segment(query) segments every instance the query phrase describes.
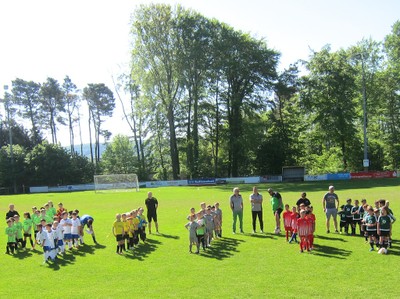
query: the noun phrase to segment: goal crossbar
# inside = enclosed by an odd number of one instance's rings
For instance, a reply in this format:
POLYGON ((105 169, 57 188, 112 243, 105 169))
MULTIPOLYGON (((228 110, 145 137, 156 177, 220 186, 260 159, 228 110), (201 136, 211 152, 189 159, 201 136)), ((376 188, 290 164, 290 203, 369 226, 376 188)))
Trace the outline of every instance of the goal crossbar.
POLYGON ((107 175, 94 175, 94 182, 95 192, 108 191, 130 191, 134 190, 139 191, 139 183, 138 178, 136 174, 109 174, 107 175))

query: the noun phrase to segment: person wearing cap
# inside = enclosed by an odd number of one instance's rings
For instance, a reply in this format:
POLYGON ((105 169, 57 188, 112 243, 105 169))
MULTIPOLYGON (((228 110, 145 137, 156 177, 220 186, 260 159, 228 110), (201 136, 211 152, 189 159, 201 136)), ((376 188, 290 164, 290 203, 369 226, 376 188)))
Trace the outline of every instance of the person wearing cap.
POLYGON ((306 197, 306 192, 302 192, 301 195, 301 196, 296 203, 296 205, 298 209, 299 212, 300 210, 300 205, 303 204, 307 207, 311 205, 311 204, 310 200, 306 197))
POLYGON ((10 204, 9 206, 9 210, 6 214, 6 220, 8 220, 10 218, 14 217, 16 215, 20 216, 18 212, 15 209, 15 208, 14 204, 10 204))
POLYGON ((253 233, 257 232, 256 231, 256 220, 258 216, 258 218, 260 226, 260 232, 263 233, 263 214, 262 207, 263 199, 262 195, 258 192, 258 189, 255 185, 253 188, 253 192, 250 196, 251 209, 252 213, 252 221, 253 233))
POLYGON ((339 204, 339 198, 335 192, 334 186, 329 186, 328 190, 329 190, 324 196, 322 200, 323 208, 324 211, 326 215, 326 230, 328 234, 330 231, 330 219, 332 216, 334 222, 335 232, 338 233, 337 220, 337 215, 339 204))
POLYGON ((230 205, 233 215, 233 224, 232 226, 234 235, 236 232, 236 226, 237 218, 239 218, 239 220, 240 232, 243 233, 243 201, 242 197, 239 192, 241 191, 238 189, 240 188, 236 187, 233 189, 233 193, 230 197, 230 205))
POLYGON ((281 232, 280 227, 280 215, 282 212, 284 207, 282 197, 279 192, 272 191, 274 190, 270 188, 269 187, 268 192, 271 196, 270 202, 271 202, 273 212, 276 224, 275 230, 274 232, 275 234, 279 234, 281 232))

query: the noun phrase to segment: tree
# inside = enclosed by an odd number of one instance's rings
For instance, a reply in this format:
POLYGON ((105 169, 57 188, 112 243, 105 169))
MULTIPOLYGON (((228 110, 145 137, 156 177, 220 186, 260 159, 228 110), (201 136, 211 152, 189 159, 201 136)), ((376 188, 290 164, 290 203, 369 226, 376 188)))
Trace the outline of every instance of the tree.
MULTIPOLYGON (((94 127, 95 149, 95 165, 100 161, 100 136, 108 135, 108 131, 102 130, 101 127, 105 117, 111 117, 113 113, 115 106, 115 100, 112 92, 105 84, 101 83, 99 84, 88 84, 88 86, 83 89, 83 98, 87 101, 89 109, 89 130, 91 127, 90 122, 92 122, 94 127)), ((90 136, 92 135, 90 132, 90 136)))
POLYGON ((54 79, 49 77, 46 82, 42 84, 40 91, 41 96, 40 101, 41 105, 40 105, 43 115, 43 120, 46 127, 50 128, 52 139, 52 143, 55 144, 57 143, 57 133, 56 122, 64 124, 64 121, 61 114, 63 112, 65 112, 65 104, 62 91, 58 81, 54 79))
POLYGON ((71 154, 75 154, 74 141, 74 124, 78 121, 79 115, 79 104, 80 98, 77 92, 77 88, 75 84, 71 80, 67 75, 64 79, 64 82, 62 86, 62 89, 64 97, 64 101, 66 105, 66 109, 69 132, 70 142, 70 148, 71 154))
POLYGON ((0 186, 8 188, 10 190, 14 190, 15 194, 16 193, 23 189, 22 186, 27 184, 26 177, 26 169, 27 169, 25 160, 26 156, 26 150, 22 146, 18 145, 13 145, 13 153, 11 158, 10 145, 0 147, 0 186))
POLYGON ((105 151, 102 156, 102 167, 104 171, 104 174, 120 174, 137 173, 138 167, 138 162, 136 156, 135 158, 134 144, 130 141, 128 136, 118 135, 114 137, 112 142, 108 144, 105 151))
POLYGON ((243 117, 245 113, 253 113, 262 106, 261 100, 263 95, 272 87, 272 83, 276 77, 276 67, 279 55, 277 52, 267 48, 266 43, 262 40, 256 40, 248 35, 234 30, 226 25, 221 26, 217 47, 218 55, 217 59, 221 60, 221 71, 225 89, 222 94, 222 97, 225 101, 229 134, 228 145, 229 176, 240 176, 239 170, 245 168, 241 161, 243 161, 246 154, 242 145, 243 143, 249 141, 244 139, 245 133, 243 130, 243 117))
POLYGON ((13 102, 21 108, 18 111, 18 113, 23 119, 27 119, 31 125, 31 138, 34 145, 40 144, 43 139, 40 131, 42 124, 41 118, 40 95, 40 84, 36 83, 32 81, 27 81, 17 78, 12 83, 12 88, 13 102))
POLYGON ((162 111, 168 122, 170 156, 172 168, 172 175, 173 179, 178 179, 180 172, 180 166, 176 132, 175 114, 179 99, 179 93, 181 86, 176 50, 178 37, 175 28, 175 18, 181 13, 182 9, 179 5, 174 11, 170 5, 158 4, 156 5, 142 6, 134 12, 132 23, 132 33, 134 41, 134 48, 132 52, 133 76, 134 80, 140 84, 145 95, 154 102, 159 102, 163 105, 158 106, 162 111))
POLYGON ((355 126, 355 122, 359 117, 360 109, 357 102, 356 70, 350 63, 349 58, 349 54, 342 50, 332 53, 329 47, 325 47, 319 52, 314 52, 309 62, 305 63, 310 75, 303 77, 303 86, 301 92, 301 98, 302 104, 316 132, 322 133, 321 138, 316 144, 321 144, 327 149, 337 146, 341 149, 341 155, 343 167, 337 171, 349 170, 348 166, 348 161, 352 154, 351 152, 357 148, 356 143, 360 145, 355 126))

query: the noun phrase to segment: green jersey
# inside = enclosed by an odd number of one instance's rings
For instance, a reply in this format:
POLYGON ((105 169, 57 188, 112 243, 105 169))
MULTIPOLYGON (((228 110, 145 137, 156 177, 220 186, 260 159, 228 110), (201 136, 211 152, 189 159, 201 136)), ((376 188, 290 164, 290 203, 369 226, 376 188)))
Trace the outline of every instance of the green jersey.
POLYGON ((378 222, 380 226, 380 230, 383 231, 390 231, 391 222, 391 218, 387 215, 383 216, 382 215, 378 218, 378 222))
POLYGON ((366 226, 366 230, 369 231, 376 231, 377 229, 376 225, 377 221, 377 219, 375 215, 370 215, 368 214, 365 219, 366 226))
POLYGON ((32 219, 34 231, 37 231, 37 224, 38 226, 41 222, 41 217, 40 217, 36 215, 32 215, 32 219))
POLYGON ((33 223, 32 219, 28 218, 23 221, 23 229, 24 233, 29 234, 31 234, 32 230, 33 223))
POLYGON ((273 196, 270 200, 273 212, 276 212, 279 207, 279 200, 278 198, 273 196))
POLYGON ((46 212, 46 216, 48 216, 52 218, 53 220, 53 218, 56 214, 57 212, 55 208, 53 207, 49 208, 46 212))
POLYGON ((16 230, 15 226, 10 226, 12 227, 6 227, 5 232, 8 237, 8 243, 15 243, 16 241, 17 230, 16 230))
POLYGON ((14 225, 13 225, 15 228, 17 235, 17 239, 22 239, 23 235, 22 231, 23 227, 22 223, 20 222, 14 222, 14 225))

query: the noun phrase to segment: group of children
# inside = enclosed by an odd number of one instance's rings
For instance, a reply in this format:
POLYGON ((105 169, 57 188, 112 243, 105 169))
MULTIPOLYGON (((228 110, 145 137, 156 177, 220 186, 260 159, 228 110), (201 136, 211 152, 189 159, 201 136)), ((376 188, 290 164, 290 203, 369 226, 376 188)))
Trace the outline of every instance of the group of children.
POLYGON ((387 248, 391 247, 392 224, 396 221, 392 211, 389 207, 389 201, 382 199, 375 201, 374 206, 368 205, 366 199, 362 199, 360 206, 358 200, 354 200, 354 207, 351 199, 347 199, 347 204, 342 206, 341 205, 340 218, 340 232, 342 233, 343 227, 347 235, 349 227, 351 227, 351 234, 356 235, 357 224, 359 227, 360 235, 365 237, 365 241, 370 243, 370 251, 374 251, 374 246, 385 249, 387 253, 387 248))
POLYGON ((28 238, 33 250, 38 245, 42 247, 44 252, 44 264, 50 259, 54 261, 58 254, 64 254, 66 245, 71 250, 74 245, 78 249, 80 244, 83 244, 84 226, 87 225, 87 233, 92 235, 93 240, 96 245, 97 243, 93 229, 93 217, 86 215, 79 217, 79 210, 73 210, 69 212, 64 208, 62 203, 58 203, 58 209, 54 209, 51 200, 38 210, 37 206, 32 208, 32 215, 28 212, 23 213, 24 219, 21 223, 19 213, 6 220, 7 223, 6 234, 8 238, 6 249, 7 254, 14 254, 15 250, 21 249, 25 251, 28 238), (32 232, 33 233, 35 241, 32 238, 32 232))
POLYGON ((187 217, 188 222, 186 223, 185 227, 189 232, 189 253, 193 253, 192 248, 194 244, 196 248, 195 254, 199 254, 201 244, 204 251, 205 251, 207 247, 211 247, 211 243, 214 238, 222 238, 222 211, 219 207, 219 203, 215 203, 212 207, 211 205, 206 206, 205 202, 200 203, 200 209, 197 213, 194 208, 190 208, 190 213, 187 217))
POLYGON ((144 209, 140 206, 139 208, 130 212, 124 213, 120 213, 116 214, 116 219, 113 224, 112 232, 116 239, 117 243, 116 253, 123 255, 123 251, 132 250, 139 245, 139 237, 145 244, 146 240, 146 225, 147 223, 146 218, 143 214, 144 209))
POLYGON ((294 241, 300 244, 300 253, 304 252, 305 250, 309 252, 313 250, 314 240, 315 224, 316 218, 313 212, 313 206, 305 206, 305 204, 300 204, 298 208, 294 206, 290 211, 290 207, 287 203, 285 206, 285 210, 283 213, 283 220, 285 229, 286 237, 286 241, 290 243, 294 241), (297 241, 297 235, 299 236, 300 242, 297 241))

